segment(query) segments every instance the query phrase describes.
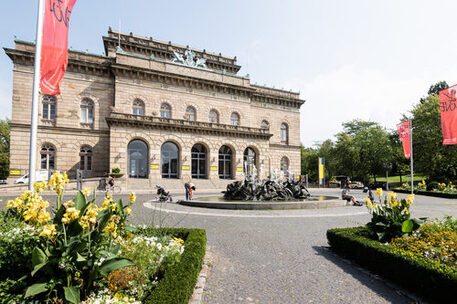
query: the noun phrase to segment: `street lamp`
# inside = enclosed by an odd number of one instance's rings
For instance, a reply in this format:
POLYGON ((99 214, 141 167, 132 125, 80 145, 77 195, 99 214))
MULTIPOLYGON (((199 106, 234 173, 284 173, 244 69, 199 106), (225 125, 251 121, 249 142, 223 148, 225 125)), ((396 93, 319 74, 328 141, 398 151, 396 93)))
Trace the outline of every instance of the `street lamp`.
POLYGON ((383 164, 383 166, 386 171, 386 191, 389 191, 388 174, 389 170, 393 169, 392 168, 392 164, 393 163, 387 162, 383 164))

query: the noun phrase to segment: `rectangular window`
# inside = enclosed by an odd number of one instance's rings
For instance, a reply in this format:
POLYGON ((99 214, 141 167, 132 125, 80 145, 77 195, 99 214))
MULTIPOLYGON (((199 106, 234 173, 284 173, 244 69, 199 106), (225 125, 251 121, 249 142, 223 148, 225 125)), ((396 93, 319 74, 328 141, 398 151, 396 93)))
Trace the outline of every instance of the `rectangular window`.
POLYGON ((82 123, 86 123, 87 121, 87 111, 84 107, 82 110, 81 108, 81 121, 82 123))
POLYGON ((49 119, 49 117, 48 104, 46 103, 44 103, 43 106, 42 119, 47 120, 49 119))
POLYGON ((50 108, 50 118, 51 120, 55 120, 56 113, 54 112, 56 112, 55 109, 55 104, 49 104, 50 108))
POLYGON ((41 169, 43 170, 47 170, 47 155, 45 154, 41 154, 41 169))

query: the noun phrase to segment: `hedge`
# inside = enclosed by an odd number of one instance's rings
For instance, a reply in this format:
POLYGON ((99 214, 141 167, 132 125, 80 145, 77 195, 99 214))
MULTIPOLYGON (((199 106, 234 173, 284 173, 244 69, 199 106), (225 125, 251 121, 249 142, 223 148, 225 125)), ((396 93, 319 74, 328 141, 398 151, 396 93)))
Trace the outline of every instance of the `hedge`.
POLYGON ((203 261, 206 251, 206 234, 205 230, 197 229, 173 228, 162 228, 158 229, 149 227, 151 228, 139 229, 138 232, 149 236, 160 234, 166 234, 181 238, 185 240, 184 245, 184 251, 179 262, 166 269, 164 276, 159 282, 148 297, 144 301, 144 303, 165 304, 171 303, 178 304, 187 304, 193 293, 200 272, 202 267, 203 261))
MULTIPOLYGON (((419 195, 430 196, 434 197, 449 198, 453 199, 457 198, 457 194, 444 193, 431 191, 414 191, 414 194, 419 195)), ((411 190, 396 189, 392 190, 398 193, 403 193, 410 194, 411 192, 411 190)))
POLYGON ((359 264, 376 273, 381 275, 414 292, 428 299, 432 302, 455 303, 456 299, 457 277, 457 270, 441 264, 437 261, 413 258, 413 256, 406 256, 394 253, 390 247, 372 239, 368 238, 368 228, 364 227, 332 229, 327 231, 327 238, 332 250, 341 255, 355 261, 359 264))

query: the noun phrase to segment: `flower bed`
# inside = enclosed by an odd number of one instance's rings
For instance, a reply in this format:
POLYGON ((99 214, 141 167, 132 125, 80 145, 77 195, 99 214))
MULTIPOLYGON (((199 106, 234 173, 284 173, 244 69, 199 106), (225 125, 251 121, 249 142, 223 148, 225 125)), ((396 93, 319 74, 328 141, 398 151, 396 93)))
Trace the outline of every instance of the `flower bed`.
POLYGON ((19 197, 7 203, 8 211, 0 214, 0 297, 3 301, 65 303, 139 303, 143 302, 170 303, 170 296, 174 303, 186 303, 192 294, 205 253, 206 237, 203 230, 135 228, 128 225, 126 220, 131 211, 130 207, 135 201, 136 197, 132 192, 126 205, 121 200, 115 203, 109 193, 104 199, 102 206, 96 206, 95 198, 89 199, 90 189, 85 189, 78 193, 72 201, 62 202, 65 185, 68 181, 65 174, 56 173, 51 178, 49 184, 36 182, 34 191, 27 191, 19 197), (41 197, 41 192, 48 187, 57 192, 57 207, 52 220, 48 211, 49 203, 41 197))
POLYGON ((396 193, 390 192, 382 201, 382 189, 377 189, 376 193, 379 198, 378 202, 365 199, 367 207, 372 216, 371 220, 366 226, 353 228, 327 230, 327 236, 329 243, 334 251, 342 255, 355 260, 360 264, 434 301, 446 301, 454 297, 454 290, 457 286, 457 221, 449 217, 442 221, 437 220, 426 222, 425 218, 418 219, 410 218, 409 208, 413 203, 414 195, 409 195, 406 199, 398 200, 396 193))
POLYGON ((455 301, 455 290, 457 287, 457 273, 456 269, 431 259, 424 258, 406 251, 397 250, 390 246, 384 244, 369 237, 370 232, 368 228, 364 227, 333 229, 327 231, 327 238, 332 250, 383 276, 410 290, 427 298, 434 302, 449 303, 455 301))
MULTIPOLYGON (((414 193, 422 195, 429 196, 447 198, 457 198, 457 189, 455 185, 451 182, 447 183, 449 184, 433 182, 428 185, 423 180, 413 187, 414 193)), ((410 185, 405 183, 399 188, 394 191, 402 193, 410 193, 411 191, 410 185)))

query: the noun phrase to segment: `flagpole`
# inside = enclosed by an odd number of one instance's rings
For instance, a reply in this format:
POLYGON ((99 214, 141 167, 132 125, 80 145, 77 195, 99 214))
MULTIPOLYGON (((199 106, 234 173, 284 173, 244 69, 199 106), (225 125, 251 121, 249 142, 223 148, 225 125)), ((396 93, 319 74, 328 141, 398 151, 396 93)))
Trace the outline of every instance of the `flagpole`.
POLYGON ((413 179, 413 144, 413 140, 412 131, 413 133, 412 126, 412 120, 410 120, 410 140, 410 149, 411 171, 411 194, 415 194, 414 193, 413 189, 414 191, 413 184, 414 184, 413 179))
POLYGON ((33 191, 33 184, 35 180, 36 164, 36 151, 37 133, 39 94, 40 72, 41 57, 42 41, 43 21, 44 11, 44 0, 38 0, 38 8, 37 25, 36 38, 35 53, 34 70, 33 91, 32 100, 31 119, 30 140, 29 163, 29 182, 28 189, 33 191))

